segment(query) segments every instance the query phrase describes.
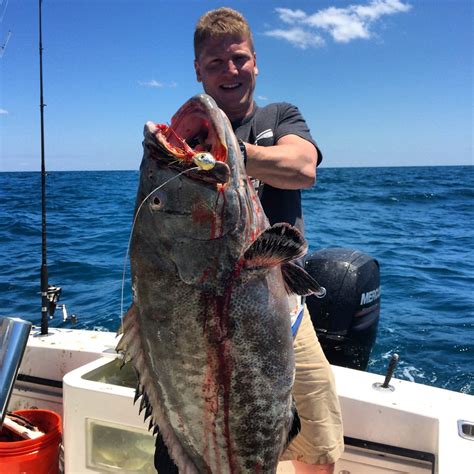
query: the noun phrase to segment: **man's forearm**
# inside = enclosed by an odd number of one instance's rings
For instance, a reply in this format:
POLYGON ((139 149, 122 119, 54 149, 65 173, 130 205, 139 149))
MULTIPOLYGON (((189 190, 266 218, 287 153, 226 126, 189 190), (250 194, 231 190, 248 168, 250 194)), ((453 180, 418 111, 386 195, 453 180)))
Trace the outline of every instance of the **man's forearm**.
POLYGON ((260 180, 274 187, 284 189, 299 189, 312 187, 316 179, 316 174, 317 152, 315 148, 311 143, 296 136, 286 136, 279 140, 277 145, 267 147, 249 144, 245 144, 247 152, 247 173, 251 176, 260 180))

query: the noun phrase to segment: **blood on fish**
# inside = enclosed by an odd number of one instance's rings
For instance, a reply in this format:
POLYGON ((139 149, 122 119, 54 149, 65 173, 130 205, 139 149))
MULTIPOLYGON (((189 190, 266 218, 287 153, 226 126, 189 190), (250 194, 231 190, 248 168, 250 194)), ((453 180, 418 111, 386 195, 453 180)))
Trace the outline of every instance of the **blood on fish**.
POLYGON ((221 231, 219 236, 223 236, 223 231, 225 216, 225 209, 227 202, 227 198, 223 187, 219 189, 218 199, 222 199, 223 201, 221 207, 220 224, 221 222, 221 231))
POLYGON ((161 135, 166 144, 165 146, 169 148, 169 150, 174 152, 175 156, 179 159, 188 162, 192 162, 196 152, 187 144, 185 139, 180 137, 173 129, 172 127, 164 124, 155 124, 157 130, 157 134, 161 135), (172 135, 179 144, 172 144, 170 140, 172 135))
POLYGON ((199 224, 211 224, 211 227, 214 227, 215 216, 214 212, 206 206, 199 202, 192 206, 191 211, 192 218, 194 223, 199 224))
POLYGON ((215 467, 217 472, 222 472, 221 465, 221 461, 219 455, 218 439, 216 431, 216 419, 219 410, 218 387, 213 376, 217 362, 215 356, 208 350, 207 357, 207 369, 204 383, 202 388, 205 404, 203 425, 204 427, 204 436, 208 439, 203 455, 208 465, 212 469, 211 465, 210 450, 212 445, 215 461, 215 467))
POLYGON ((203 283, 210 277, 211 273, 211 268, 208 268, 204 270, 200 279, 199 278, 199 283, 203 283))
MULTIPOLYGON (((204 330, 207 332, 209 345, 207 354, 208 360, 208 372, 202 389, 212 397, 216 396, 216 400, 208 405, 209 399, 206 398, 206 408, 216 408, 220 411, 218 402, 219 394, 222 395, 223 407, 223 436, 226 442, 227 455, 230 473, 236 473, 237 466, 233 450, 230 427, 230 400, 232 376, 234 365, 231 354, 232 346, 232 340, 230 332, 230 306, 234 282, 239 276, 243 266, 243 261, 238 261, 225 286, 223 295, 209 295, 204 306, 207 310, 204 330), (218 386, 213 388, 215 376, 218 386)), ((209 418, 207 411, 205 418, 207 429, 215 438, 215 443, 217 443, 216 425, 209 418)))

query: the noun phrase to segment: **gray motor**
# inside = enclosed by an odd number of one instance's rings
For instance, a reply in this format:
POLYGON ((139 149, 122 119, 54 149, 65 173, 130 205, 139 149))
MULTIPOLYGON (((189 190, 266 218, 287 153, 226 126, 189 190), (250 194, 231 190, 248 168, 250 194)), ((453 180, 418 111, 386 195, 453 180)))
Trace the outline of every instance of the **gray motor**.
POLYGON ((320 299, 313 296, 307 297, 306 302, 321 345, 330 363, 341 366, 363 370, 367 367, 371 350, 375 342, 380 313, 380 272, 379 265, 376 259, 359 251, 345 248, 330 248, 314 252, 305 258, 305 268, 327 291, 326 297, 320 299))

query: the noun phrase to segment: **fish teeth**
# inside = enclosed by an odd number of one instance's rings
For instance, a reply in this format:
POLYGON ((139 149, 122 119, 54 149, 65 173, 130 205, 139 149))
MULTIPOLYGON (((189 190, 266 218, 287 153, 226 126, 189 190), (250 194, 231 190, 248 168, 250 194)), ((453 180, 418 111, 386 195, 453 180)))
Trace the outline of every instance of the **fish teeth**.
POLYGON ((139 413, 140 415, 144 409, 148 407, 149 403, 148 398, 146 395, 146 393, 143 394, 140 404, 139 413))
POLYGON ((138 384, 135 392, 134 401, 133 403, 135 404, 139 398, 143 395, 143 387, 139 384, 138 384))
MULTIPOLYGON (((148 404, 145 411, 144 417, 144 421, 151 416, 153 411, 151 405, 152 404, 148 404)), ((153 422, 153 420, 150 421, 153 422)))
MULTIPOLYGON (((152 417, 149 423, 148 431, 149 431, 154 427, 152 426, 156 426, 157 429, 157 426, 155 424, 153 417, 152 417)), ((153 434, 155 434, 154 432, 153 434)))

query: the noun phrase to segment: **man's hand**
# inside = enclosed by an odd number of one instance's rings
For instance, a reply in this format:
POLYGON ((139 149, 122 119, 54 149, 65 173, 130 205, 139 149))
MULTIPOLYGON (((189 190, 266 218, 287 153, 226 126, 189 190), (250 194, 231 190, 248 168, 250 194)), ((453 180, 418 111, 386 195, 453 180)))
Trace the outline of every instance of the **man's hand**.
POLYGON ((247 154, 247 164, 246 168, 249 176, 256 178, 274 187, 284 189, 296 189, 309 188, 313 186, 316 180, 317 151, 312 143, 296 135, 289 134, 279 139, 276 145, 266 147, 245 143, 247 154))

